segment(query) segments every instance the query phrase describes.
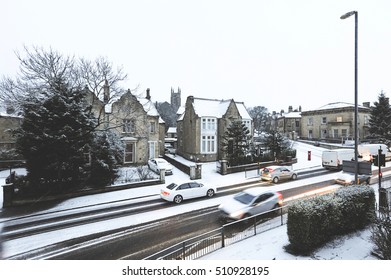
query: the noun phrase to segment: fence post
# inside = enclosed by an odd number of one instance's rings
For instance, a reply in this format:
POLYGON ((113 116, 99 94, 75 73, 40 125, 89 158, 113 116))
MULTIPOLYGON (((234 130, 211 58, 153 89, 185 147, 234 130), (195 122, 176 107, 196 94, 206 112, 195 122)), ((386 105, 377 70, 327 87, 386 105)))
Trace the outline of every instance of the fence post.
POLYGON ((225 226, 223 225, 221 232, 222 244, 222 248, 226 247, 225 246, 225 241, 224 230, 225 226))
POLYGON ((182 252, 183 258, 181 259, 185 260, 186 259, 185 254, 186 249, 185 251, 186 248, 185 243, 185 240, 182 244, 182 252))
POLYGON ((256 228, 256 215, 253 219, 254 225, 254 235, 258 234, 257 233, 256 228))
POLYGON ((284 208, 280 207, 280 211, 281 223, 281 227, 283 224, 283 209, 284 208))

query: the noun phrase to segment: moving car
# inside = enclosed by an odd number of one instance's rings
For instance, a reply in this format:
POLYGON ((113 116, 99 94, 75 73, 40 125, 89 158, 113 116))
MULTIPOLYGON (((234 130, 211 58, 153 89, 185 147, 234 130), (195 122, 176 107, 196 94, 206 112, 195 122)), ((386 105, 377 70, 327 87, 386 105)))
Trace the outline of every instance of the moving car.
POLYGON ((211 197, 215 195, 216 191, 215 187, 206 186, 197 182, 193 181, 179 184, 172 183, 162 189, 161 188, 160 197, 165 200, 179 204, 184 200, 200 197, 211 197))
POLYGON ((267 190, 263 187, 254 187, 242 191, 232 197, 224 203, 217 208, 220 210, 222 218, 226 219, 230 219, 237 220, 261 213, 283 206, 283 197, 281 193, 275 191, 267 190))
POLYGON ((295 180, 297 177, 297 173, 294 171, 285 166, 268 166, 270 167, 265 167, 261 172, 261 179, 266 181, 270 181, 274 183, 278 183, 281 180, 285 180, 290 179, 295 180))
POLYGON ((173 173, 173 168, 171 164, 164 159, 162 158, 153 158, 148 160, 148 167, 153 171, 159 174, 161 169, 165 169, 165 174, 168 175, 172 175, 173 173))
MULTIPOLYGON (((337 184, 340 184, 345 186, 349 185, 353 185, 355 181, 355 175, 356 174, 343 171, 342 171, 338 173, 335 180, 337 184)), ((367 174, 358 174, 358 184, 365 184, 369 185, 370 183, 371 175, 367 174)))

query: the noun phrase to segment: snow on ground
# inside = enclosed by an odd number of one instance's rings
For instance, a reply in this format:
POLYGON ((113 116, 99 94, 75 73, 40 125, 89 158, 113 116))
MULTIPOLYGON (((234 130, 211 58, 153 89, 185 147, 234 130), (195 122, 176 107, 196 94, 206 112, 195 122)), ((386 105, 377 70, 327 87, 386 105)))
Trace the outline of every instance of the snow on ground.
MULTIPOLYGON (((369 231, 365 231, 334 242, 330 246, 316 252, 314 256, 309 257, 298 257, 290 255, 283 250, 283 246, 288 244, 286 226, 282 226, 227 247, 204 257, 204 259, 319 259, 372 259, 370 252, 369 231)), ((49 232, 4 243, 4 257, 11 256, 22 252, 80 236, 120 227, 134 225, 206 207, 220 204, 226 199, 222 196, 217 196, 211 199, 200 200, 190 203, 155 211, 114 219, 100 223, 91 224, 84 226, 79 226, 71 230, 65 229, 53 233, 49 232)), ((161 185, 146 187, 123 190, 68 199, 42 212, 51 211, 58 211, 88 205, 97 205, 102 203, 130 198, 135 198, 148 195, 159 195, 161 185)), ((246 178, 244 172, 222 176, 216 172, 216 163, 202 163, 202 179, 197 180, 205 184, 213 184, 218 187, 246 181, 258 182, 258 178, 246 178)), ((303 170, 321 166, 321 156, 322 148, 300 143, 296 143, 298 163, 292 167, 297 170, 303 170), (307 160, 308 151, 311 151, 311 161, 307 160)), ((286 188, 292 188, 300 185, 312 183, 319 179, 310 178, 283 184, 271 185, 272 189, 279 190, 286 188)), ((166 177, 166 184, 176 181, 189 180, 188 176, 174 168, 174 175, 166 177)), ((334 178, 334 174, 322 176, 322 180, 334 178)), ((0 213, 0 222, 4 220, 0 213)))

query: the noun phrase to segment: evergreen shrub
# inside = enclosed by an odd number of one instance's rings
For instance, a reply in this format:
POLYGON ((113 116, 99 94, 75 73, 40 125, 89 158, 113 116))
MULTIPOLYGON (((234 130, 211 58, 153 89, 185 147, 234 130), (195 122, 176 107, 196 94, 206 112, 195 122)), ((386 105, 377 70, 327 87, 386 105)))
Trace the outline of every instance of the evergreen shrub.
POLYGON ((287 231, 290 244, 287 248, 294 253, 303 254, 307 254, 330 240, 336 236, 342 234, 363 228, 372 222, 375 216, 375 195, 373 189, 369 187, 360 185, 358 186, 351 186, 342 188, 331 194, 322 195, 295 202, 288 210, 288 216, 287 231))

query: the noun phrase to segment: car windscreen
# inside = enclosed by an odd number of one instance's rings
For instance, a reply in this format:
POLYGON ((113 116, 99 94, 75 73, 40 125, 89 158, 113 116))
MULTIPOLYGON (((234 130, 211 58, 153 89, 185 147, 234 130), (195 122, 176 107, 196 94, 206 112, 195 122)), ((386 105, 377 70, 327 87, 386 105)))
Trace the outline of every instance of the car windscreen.
POLYGON ((174 183, 172 183, 168 185, 167 188, 171 190, 172 190, 178 185, 174 183))
POLYGON ((244 204, 249 204, 253 201, 254 197, 254 196, 244 192, 242 192, 234 196, 234 199, 244 204))

